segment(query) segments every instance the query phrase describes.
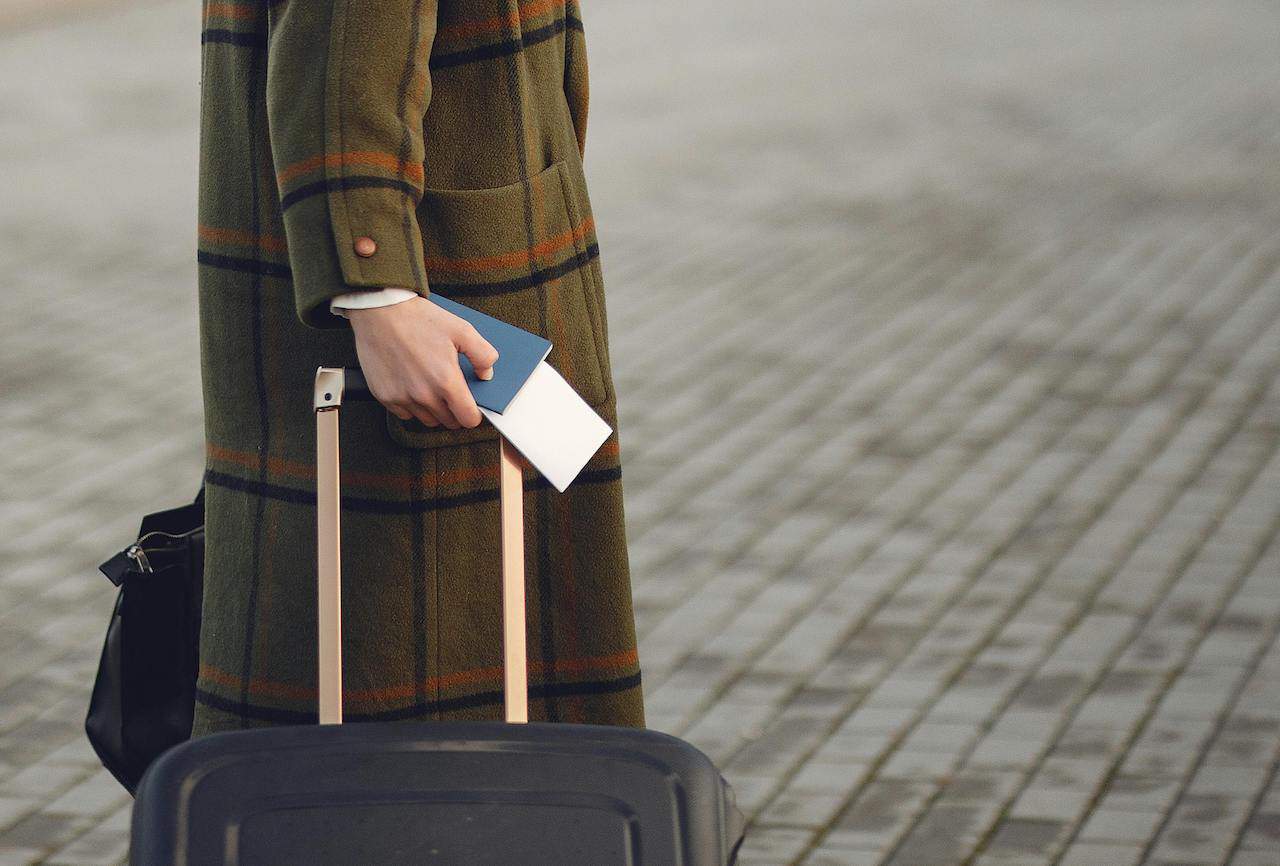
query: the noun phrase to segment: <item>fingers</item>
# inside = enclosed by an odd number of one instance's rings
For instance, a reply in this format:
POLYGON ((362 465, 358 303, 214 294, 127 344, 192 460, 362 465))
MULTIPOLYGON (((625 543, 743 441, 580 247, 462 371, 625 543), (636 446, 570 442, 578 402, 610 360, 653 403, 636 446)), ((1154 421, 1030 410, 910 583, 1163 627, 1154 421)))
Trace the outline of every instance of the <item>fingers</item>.
POLYGON ((454 364, 445 367, 445 381, 437 384, 426 381, 411 387, 395 398, 382 402, 392 413, 403 420, 416 418, 428 427, 444 426, 449 429, 477 426, 484 419, 472 398, 455 356, 454 364))
POLYGON ((467 356, 476 372, 478 378, 486 380, 491 379, 493 374, 493 366, 498 359, 499 354, 495 348, 481 336, 474 326, 464 320, 455 336, 455 344, 458 350, 467 356))
POLYGON ((388 411, 401 420, 417 419, 427 427, 436 427, 440 425, 440 421, 427 406, 416 403, 407 396, 396 402, 384 401, 380 400, 388 411))
POLYGON ((463 426, 470 428, 478 425, 482 422, 483 418, 467 386, 460 368, 455 365, 442 391, 447 404, 447 409, 456 422, 463 426))
POLYGON ((408 303, 392 306, 402 308, 400 315, 420 316, 425 327, 420 336, 410 343, 402 329, 393 328, 399 319, 370 317, 356 334, 357 353, 372 395, 398 418, 405 421, 415 418, 427 427, 445 427, 452 430, 477 427, 484 419, 471 394, 460 365, 459 351, 466 355, 479 378, 491 379, 499 353, 470 323, 432 304, 412 305, 408 303))
POLYGON ((441 423, 437 416, 430 410, 425 407, 420 406, 416 406, 413 415, 418 420, 427 427, 438 427, 441 423))
POLYGON ((444 426, 450 429, 457 429, 460 425, 450 408, 448 403, 439 395, 436 388, 425 385, 410 391, 411 404, 409 408, 422 423, 429 427, 444 426))

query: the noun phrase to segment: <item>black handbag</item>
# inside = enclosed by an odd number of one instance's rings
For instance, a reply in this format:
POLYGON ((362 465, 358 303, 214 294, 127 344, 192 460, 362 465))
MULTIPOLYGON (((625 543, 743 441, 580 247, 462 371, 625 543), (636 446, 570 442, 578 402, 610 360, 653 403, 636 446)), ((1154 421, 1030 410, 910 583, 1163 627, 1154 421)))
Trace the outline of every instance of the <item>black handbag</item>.
POLYGON ((147 767, 163 750, 189 739, 193 721, 203 586, 204 531, 204 485, 191 504, 144 516, 137 540, 98 567, 119 588, 107 631, 85 722, 86 735, 106 769, 132 794, 147 767))

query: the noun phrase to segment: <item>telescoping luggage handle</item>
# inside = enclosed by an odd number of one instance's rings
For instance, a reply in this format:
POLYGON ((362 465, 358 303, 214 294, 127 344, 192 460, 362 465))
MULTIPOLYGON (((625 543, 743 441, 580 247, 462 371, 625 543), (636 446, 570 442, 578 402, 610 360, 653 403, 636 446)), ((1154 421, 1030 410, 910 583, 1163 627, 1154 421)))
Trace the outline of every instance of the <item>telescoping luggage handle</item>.
MULTIPOLYGON (((373 399, 361 370, 356 367, 322 367, 317 368, 313 406, 316 418, 317 466, 317 543, 319 674, 319 720, 321 724, 341 724, 342 718, 340 495, 339 478, 340 466, 338 413, 344 397, 355 399, 373 399)), ((503 591, 504 694, 506 722, 528 722, 523 507, 523 460, 505 438, 499 435, 499 482, 503 591)))

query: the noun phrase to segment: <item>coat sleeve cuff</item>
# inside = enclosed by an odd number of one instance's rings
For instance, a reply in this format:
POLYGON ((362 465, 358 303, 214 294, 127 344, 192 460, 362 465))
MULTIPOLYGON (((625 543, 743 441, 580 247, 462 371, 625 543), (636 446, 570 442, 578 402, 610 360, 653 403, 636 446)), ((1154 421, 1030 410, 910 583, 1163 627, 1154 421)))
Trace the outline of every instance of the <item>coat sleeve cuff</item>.
POLYGON ((331 226, 343 283, 349 288, 405 287, 422 295, 429 291, 425 270, 423 241, 414 209, 422 193, 409 182, 379 177, 351 177, 331 176, 328 196, 331 226), (363 182, 378 182, 377 186, 364 186, 363 182))
POLYGON ((424 296, 429 293, 420 232, 411 208, 406 221, 400 191, 382 190, 357 190, 360 195, 347 198, 358 203, 359 215, 349 219, 350 205, 336 205, 342 217, 330 215, 342 194, 336 191, 307 196, 288 205, 284 212, 297 316, 304 324, 319 328, 347 327, 346 319, 329 309, 334 298, 361 288, 378 289, 395 285, 424 296), (365 237, 374 240, 373 255, 362 256, 355 252, 355 239, 365 237))

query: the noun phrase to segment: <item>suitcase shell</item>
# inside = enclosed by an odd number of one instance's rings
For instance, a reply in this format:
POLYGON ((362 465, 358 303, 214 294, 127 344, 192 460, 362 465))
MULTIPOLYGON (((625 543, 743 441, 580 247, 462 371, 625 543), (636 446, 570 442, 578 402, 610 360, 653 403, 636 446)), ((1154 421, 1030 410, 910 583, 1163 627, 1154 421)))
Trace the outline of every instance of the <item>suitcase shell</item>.
POLYGON ((142 776, 131 817, 131 866, 387 864, 472 864, 476 866, 609 866, 724 866, 735 863, 746 824, 732 789, 707 756, 683 740, 655 730, 604 725, 528 722, 524 649, 523 570, 519 462, 504 439, 500 439, 507 721, 400 721, 346 725, 341 723, 341 656, 338 589, 337 408, 344 396, 372 400, 357 368, 321 368, 316 372, 321 724, 266 727, 216 733, 179 744, 160 755, 142 776))
POLYGON ((709 760, 688 743, 659 732, 598 725, 440 721, 263 728, 207 735, 165 752, 145 774, 133 815, 133 864, 276 864, 282 866, 329 864, 472 864, 476 866, 551 866, 557 864, 632 864, 648 866, 731 863, 732 793, 709 760))

